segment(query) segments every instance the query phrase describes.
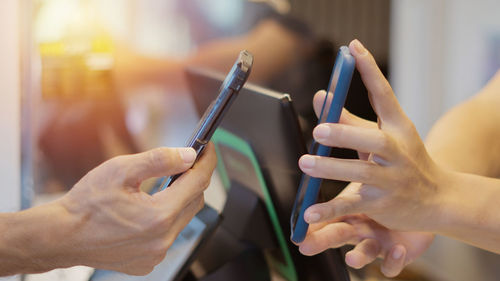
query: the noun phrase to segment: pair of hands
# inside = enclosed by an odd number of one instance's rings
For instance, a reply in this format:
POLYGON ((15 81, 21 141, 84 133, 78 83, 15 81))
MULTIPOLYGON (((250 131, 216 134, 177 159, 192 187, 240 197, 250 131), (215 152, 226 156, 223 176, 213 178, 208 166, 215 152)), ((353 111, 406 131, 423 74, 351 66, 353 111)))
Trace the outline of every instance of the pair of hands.
MULTIPOLYGON (((62 198, 46 207, 53 208, 57 221, 49 236, 42 239, 52 246, 38 252, 45 254, 37 260, 51 261, 52 265, 47 267, 67 267, 75 265, 82 265, 118 271, 135 275, 144 275, 152 271, 157 264, 163 260, 168 249, 181 231, 204 205, 203 192, 209 184, 211 176, 216 164, 216 158, 213 145, 209 144, 198 162, 192 167, 197 153, 192 148, 160 148, 137 154, 116 157, 104 163, 88 173, 62 198), (141 182, 149 178, 175 174, 187 171, 168 188, 153 195, 142 192, 139 188, 141 182)), ((48 268, 39 268, 40 272, 48 268)))
MULTIPOLYGON (((351 53, 356 57, 356 65, 369 92, 370 101, 379 118, 378 124, 357 117, 344 110, 339 124, 321 124, 314 131, 315 140, 325 145, 354 149, 359 152, 359 161, 304 155, 299 162, 301 169, 312 176, 353 182, 341 194, 329 202, 312 206, 306 211, 305 218, 311 225, 309 233, 299 249, 303 254, 312 255, 332 247, 338 247, 345 244, 356 244, 355 248, 346 255, 346 263, 358 269, 380 257, 384 259, 381 271, 389 277, 397 275, 403 268, 426 250, 433 238, 433 234, 422 232, 411 232, 431 230, 429 224, 442 196, 438 183, 443 172, 430 158, 414 126, 401 109, 389 84, 380 71, 370 53, 356 40, 350 44, 351 53)), ((210 144, 198 163, 169 188, 151 196, 138 190, 140 183, 147 178, 176 174, 188 170, 193 164, 196 155, 192 149, 178 149, 162 148, 134 155, 122 156, 111 159, 90 172, 62 199, 44 207, 42 218, 55 220, 54 224, 42 221, 43 225, 55 228, 41 239, 44 243, 31 245, 33 252, 44 253, 35 256, 34 263, 50 260, 50 265, 37 264, 40 271, 57 267, 66 267, 79 264, 120 271, 130 274, 147 274, 160 262, 179 233, 203 205, 203 191, 208 185, 216 163, 214 149, 210 144)), ((314 97, 315 110, 319 110, 326 93, 321 92, 314 97)), ((41 209, 34 208, 26 212, 31 216, 41 209)))
MULTIPOLYGON (((322 124, 317 126, 313 133, 315 140, 324 145, 358 150, 359 160, 343 159, 305 155, 299 161, 299 166, 303 172, 315 177, 347 181, 351 182, 338 196, 328 202, 312 206, 305 212, 305 219, 311 226, 305 240, 299 246, 299 250, 305 255, 313 255, 330 248, 339 247, 346 244, 356 245, 354 249, 346 254, 346 263, 355 268, 360 268, 379 257, 383 258, 382 271, 386 276, 391 277, 398 275, 402 269, 425 251, 432 242, 434 235, 428 232, 413 232, 417 231, 431 231, 434 211, 438 210, 443 191, 440 184, 444 171, 434 163, 428 154, 421 139, 412 123, 402 110, 388 82, 379 69, 373 57, 358 41, 354 40, 349 47, 352 54, 356 59, 356 66, 368 91, 371 104, 378 117, 378 123, 365 120, 343 110, 339 124, 322 124)), ((326 95, 323 90, 315 95, 314 102, 315 112, 319 112, 326 95)))

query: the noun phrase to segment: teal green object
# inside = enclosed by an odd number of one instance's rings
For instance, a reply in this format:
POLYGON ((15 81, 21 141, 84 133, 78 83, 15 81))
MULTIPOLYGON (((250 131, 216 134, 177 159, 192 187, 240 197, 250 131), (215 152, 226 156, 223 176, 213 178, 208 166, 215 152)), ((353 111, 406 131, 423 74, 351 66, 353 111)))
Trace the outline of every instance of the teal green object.
POLYGON ((231 133, 223 129, 218 128, 212 137, 211 140, 215 145, 218 158, 217 169, 223 184, 226 189, 230 189, 230 181, 224 161, 222 159, 219 145, 224 145, 246 156, 251 163, 254 169, 258 179, 264 199, 265 206, 269 215, 275 234, 276 234, 280 249, 284 258, 284 263, 271 259, 271 266, 274 268, 289 281, 297 281, 298 278, 286 240, 278 219, 277 213, 272 201, 269 191, 256 157, 251 147, 246 141, 231 133))

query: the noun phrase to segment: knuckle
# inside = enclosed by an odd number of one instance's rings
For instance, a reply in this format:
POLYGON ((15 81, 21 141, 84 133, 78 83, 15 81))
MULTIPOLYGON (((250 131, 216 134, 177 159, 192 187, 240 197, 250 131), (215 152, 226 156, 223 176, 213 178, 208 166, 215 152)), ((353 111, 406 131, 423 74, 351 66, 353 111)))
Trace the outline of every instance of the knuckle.
POLYGON ((149 248, 148 255, 145 261, 145 267, 154 267, 165 259, 167 252, 171 245, 164 242, 164 239, 156 239, 156 243, 155 241, 149 248))
POLYGON ((387 95, 393 96, 394 94, 394 92, 391 86, 385 77, 384 78, 384 83, 382 83, 381 90, 383 90, 383 92, 387 95))
POLYGON ((121 179, 126 173, 130 168, 129 161, 130 157, 127 155, 121 155, 108 160, 89 172, 84 178, 87 182, 101 182, 102 178, 115 179, 121 179), (107 177, 102 177, 103 173, 107 175, 107 177))
POLYGON ((340 124, 331 124, 330 127, 332 131, 332 135, 336 136, 334 137, 336 138, 330 138, 331 143, 332 142, 336 142, 339 145, 343 147, 348 141, 348 137, 349 131, 347 127, 340 124))
POLYGON ((314 168, 308 170, 307 173, 312 176, 316 177, 329 178, 335 178, 336 176, 339 172, 339 167, 337 162, 336 160, 338 159, 317 156, 313 156, 316 162, 314 168))
POLYGON ((339 227, 335 229, 335 237, 337 237, 337 240, 345 240, 345 238, 349 236, 349 232, 347 228, 339 227))
POLYGON ((376 257, 380 251, 380 245, 377 240, 373 239, 367 239, 363 245, 363 246, 364 247, 359 250, 366 255, 370 256, 374 256, 376 257))
POLYGON ((401 189, 402 190, 407 187, 412 185, 413 181, 415 177, 412 174, 408 169, 398 169, 394 167, 392 167, 388 172, 386 176, 392 180, 390 180, 391 184, 391 187, 397 188, 395 190, 401 189))
POLYGON ((159 227, 160 227, 165 230, 167 230, 170 226, 174 224, 175 220, 175 217, 171 214, 165 214, 160 222, 159 227))
POLYGON ((199 177, 198 178, 196 182, 196 186, 203 190, 207 188, 209 186, 211 179, 212 178, 208 175, 204 175, 199 177))
POLYGON ((334 213, 336 217, 348 214, 353 211, 354 207, 353 203, 345 198, 343 197, 339 197, 335 199, 336 201, 334 205, 334 213))
POLYGON ((357 172, 358 176, 360 182, 365 183, 371 182, 373 178, 373 167, 372 167, 369 165, 364 165, 360 167, 359 168, 357 172))
POLYGON ((384 132, 383 132, 378 143, 379 144, 377 148, 378 152, 386 153, 390 152, 393 146, 394 142, 394 141, 390 135, 384 132))
POLYGON ((174 222, 174 217, 169 213, 170 214, 166 214, 156 215, 151 221, 151 222, 147 228, 148 231, 166 231, 174 222))
MULTIPOLYGON (((338 202, 333 210, 334 217, 335 216, 341 216, 347 213, 348 211, 348 207, 346 205, 342 200, 338 200, 338 202)), ((339 199, 341 199, 340 197, 339 199)))
POLYGON ((205 203, 204 197, 202 195, 198 202, 197 207, 197 211, 199 211, 204 207, 205 203))
POLYGON ((170 154, 167 148, 156 148, 149 151, 148 152, 148 156, 147 158, 151 167, 166 167, 168 164, 168 159, 170 155, 170 154))
POLYGON ((404 122, 405 126, 404 125, 405 131, 406 133, 411 135, 412 137, 414 134, 418 134, 418 133, 417 129, 415 125, 410 119, 406 118, 404 118, 404 122))

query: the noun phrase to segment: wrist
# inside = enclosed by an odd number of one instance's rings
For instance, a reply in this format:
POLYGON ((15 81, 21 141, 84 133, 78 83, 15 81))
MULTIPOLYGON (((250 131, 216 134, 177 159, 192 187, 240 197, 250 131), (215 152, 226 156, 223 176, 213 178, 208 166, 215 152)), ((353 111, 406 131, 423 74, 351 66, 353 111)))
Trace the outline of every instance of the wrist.
POLYGON ((430 204, 425 204, 423 205, 425 209, 420 212, 426 215, 422 218, 421 216, 423 227, 418 230, 423 231, 430 232, 434 234, 440 234, 450 225, 455 221, 453 208, 454 209, 456 199, 455 188, 455 172, 437 164, 431 163, 434 167, 432 181, 430 182, 434 191, 429 199, 430 204))
POLYGON ((67 250, 72 248, 63 246, 71 244, 70 239, 75 224, 62 205, 57 201, 52 203, 36 207, 20 212, 9 215, 8 223, 3 236, 3 245, 6 250, 4 257, 9 261, 3 265, 7 270, 6 274, 29 273, 35 273, 48 271, 57 268, 68 267, 76 264, 74 260, 70 258, 67 250))
POLYGON ((465 229, 475 227, 469 223, 478 222, 475 218, 477 214, 477 207, 479 202, 477 200, 477 189, 472 185, 467 184, 467 176, 469 175, 453 170, 446 170, 442 183, 442 189, 444 191, 440 193, 439 205, 436 211, 436 220, 432 232, 447 236, 451 236, 458 231, 461 232, 465 229))

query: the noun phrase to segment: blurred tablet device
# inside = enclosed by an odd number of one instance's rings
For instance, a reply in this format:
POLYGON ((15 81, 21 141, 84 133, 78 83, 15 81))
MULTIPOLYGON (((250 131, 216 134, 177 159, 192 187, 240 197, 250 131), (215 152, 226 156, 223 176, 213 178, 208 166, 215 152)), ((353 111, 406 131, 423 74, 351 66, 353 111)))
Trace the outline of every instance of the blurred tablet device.
POLYGON ((159 264, 155 268, 151 273, 145 276, 133 276, 113 271, 103 270, 96 270, 89 280, 92 281, 172 281, 181 280, 187 272, 197 253, 203 244, 215 230, 220 221, 220 217, 216 210, 206 205, 189 223, 179 235, 168 251, 164 260, 159 264))

